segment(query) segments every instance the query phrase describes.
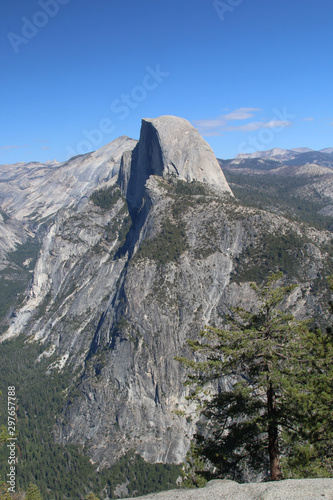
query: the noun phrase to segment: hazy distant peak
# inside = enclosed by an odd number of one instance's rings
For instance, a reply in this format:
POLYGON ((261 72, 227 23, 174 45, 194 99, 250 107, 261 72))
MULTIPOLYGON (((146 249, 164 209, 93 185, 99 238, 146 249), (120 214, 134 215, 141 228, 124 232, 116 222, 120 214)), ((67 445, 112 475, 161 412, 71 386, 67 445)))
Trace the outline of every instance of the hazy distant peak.
POLYGON ((61 163, 59 162, 55 159, 53 160, 49 160, 45 162, 45 165, 51 166, 58 165, 61 163))
POLYGON ((326 148, 319 150, 319 152, 329 154, 333 153, 333 147, 328 147, 330 148, 326 148))
POLYGON ((281 161, 288 161, 293 160, 297 158, 302 155, 311 154, 316 154, 320 155, 320 153, 326 154, 330 154, 333 152, 333 148, 328 148, 317 151, 311 149, 306 147, 301 147, 297 148, 287 149, 275 148, 265 151, 259 151, 252 153, 242 153, 237 155, 235 159, 256 159, 260 158, 271 159, 281 161))
POLYGON ((247 158, 270 158, 278 156, 285 156, 289 151, 285 149, 277 148, 273 148, 273 149, 266 151, 258 151, 254 153, 245 153, 239 154, 235 157, 238 158, 242 158, 240 159, 247 158))
POLYGON ((293 148, 289 150, 291 151, 301 153, 309 152, 314 151, 310 148, 304 147, 300 147, 298 148, 293 148))

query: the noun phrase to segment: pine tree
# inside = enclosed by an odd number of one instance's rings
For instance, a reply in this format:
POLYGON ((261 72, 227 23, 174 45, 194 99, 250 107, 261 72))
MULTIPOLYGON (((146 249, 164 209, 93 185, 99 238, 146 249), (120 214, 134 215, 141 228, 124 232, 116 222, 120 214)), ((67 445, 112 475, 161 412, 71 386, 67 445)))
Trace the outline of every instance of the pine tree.
POLYGON ((99 500, 99 498, 92 492, 90 492, 85 498, 85 500, 99 500))
POLYGON ((187 488, 202 487, 207 483, 205 476, 206 465, 202 457, 198 452, 198 450, 192 442, 190 450, 186 455, 186 460, 183 467, 182 472, 181 470, 182 485, 187 488))
MULTIPOLYGON (((7 440, 9 436, 7 429, 4 425, 1 425, 0 430, 0 446, 7 441, 7 440)), ((0 390, 0 400, 1 398, 2 393, 0 390)))
POLYGON ((296 286, 278 286, 283 273, 270 276, 266 284, 260 287, 252 285, 258 296, 259 302, 258 312, 253 313, 237 307, 228 318, 225 330, 208 326, 200 335, 201 339, 187 342, 196 354, 198 359, 176 358, 191 371, 187 383, 193 388, 190 397, 201 405, 203 415, 206 419, 206 430, 197 436, 198 449, 214 467, 218 476, 244 479, 245 471, 264 471, 269 467, 270 480, 278 480, 282 477, 280 456, 294 446, 301 429, 305 425, 305 441, 316 437, 316 429, 323 431, 323 441, 327 440, 327 434, 320 425, 327 416, 327 402, 323 390, 329 383, 324 367, 327 360, 322 338, 315 332, 310 332, 307 321, 298 321, 282 307, 296 286), (228 386, 212 395, 207 389, 214 381, 228 386), (318 419, 319 407, 314 399, 321 392, 323 420, 318 419), (318 377, 319 371, 322 375, 320 383, 318 377))
POLYGON ((26 492, 26 500, 43 500, 41 493, 39 489, 35 484, 31 483, 30 483, 28 488, 26 492))
MULTIPOLYGON (((324 331, 317 329, 310 332, 306 339, 305 348, 309 362, 298 375, 304 390, 300 392, 294 391, 294 403, 298 408, 302 408, 304 417, 302 423, 299 427, 297 436, 290 434, 285 437, 288 444, 288 455, 284 457, 284 471, 286 476, 295 478, 304 477, 333 477, 333 331, 331 325, 324 331)), ((333 281, 331 277, 329 280, 331 292, 333 289, 333 281)), ((333 305, 331 301, 330 306, 331 311, 333 315, 333 305)))
POLYGON ((7 484, 1 479, 1 475, 0 478, 0 500, 11 500, 12 498, 13 497, 9 494, 7 484))

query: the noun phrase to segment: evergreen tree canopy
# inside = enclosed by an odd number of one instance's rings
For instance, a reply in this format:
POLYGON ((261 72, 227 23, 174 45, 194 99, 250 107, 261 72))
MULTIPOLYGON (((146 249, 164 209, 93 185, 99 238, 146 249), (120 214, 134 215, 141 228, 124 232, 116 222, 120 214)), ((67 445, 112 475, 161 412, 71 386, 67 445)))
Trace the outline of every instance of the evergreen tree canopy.
POLYGON ((35 484, 31 483, 30 483, 28 488, 26 492, 26 500, 43 500, 41 493, 39 489, 35 484))
MULTIPOLYGON (((192 389, 190 398, 198 402, 206 419, 205 431, 197 435, 197 445, 202 454, 215 469, 217 476, 246 479, 246 471, 261 471, 273 480, 282 478, 280 455, 297 455, 300 446, 305 446, 306 452, 301 461, 316 460, 316 451, 312 443, 321 439, 325 450, 331 442, 331 428, 329 422, 332 400, 332 340, 319 331, 311 332, 306 321, 297 321, 286 309, 287 301, 295 286, 278 286, 283 274, 279 273, 270 276, 266 284, 261 286, 251 285, 258 295, 259 305, 257 312, 248 312, 241 308, 235 309, 227 319, 226 329, 207 327, 200 333, 200 339, 187 342, 196 354, 196 359, 177 358, 189 371, 188 383, 192 389), (214 381, 225 388, 213 392, 207 389, 214 381)), ((285 469, 290 470, 289 462, 285 469)))
POLYGON ((99 497, 98 497, 92 492, 88 494, 85 498, 85 500, 100 500, 99 497))
POLYGON ((0 500, 11 500, 12 498, 11 494, 8 491, 8 487, 6 483, 6 479, 3 480, 1 476, 0 477, 0 500))

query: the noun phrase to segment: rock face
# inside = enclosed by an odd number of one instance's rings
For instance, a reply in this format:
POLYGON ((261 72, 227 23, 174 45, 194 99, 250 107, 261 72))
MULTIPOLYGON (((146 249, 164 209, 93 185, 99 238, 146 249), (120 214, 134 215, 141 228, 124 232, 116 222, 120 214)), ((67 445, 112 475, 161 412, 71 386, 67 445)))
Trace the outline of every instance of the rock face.
POLYGON ((136 498, 143 500, 177 500, 181 498, 183 500, 279 500, 319 500, 324 499, 329 500, 333 500, 333 479, 304 479, 302 480, 288 480, 276 482, 247 484, 239 484, 233 481, 223 480, 210 481, 205 488, 190 490, 177 490, 148 495, 136 498))
MULTIPOLYGON (((55 212, 59 199, 41 198, 52 218, 43 230, 42 245, 25 302, 15 315, 2 339, 26 332, 45 346, 43 355, 50 359, 48 372, 61 370, 73 373, 67 404, 58 420, 55 433, 58 442, 83 444, 91 459, 106 467, 133 448, 150 462, 182 462, 197 426, 190 418, 193 409, 187 406, 184 369, 174 358, 178 355, 190 355, 185 339, 192 338, 210 321, 219 326, 231 306, 256 307, 256 298, 248 283, 257 273, 264 252, 268 268, 275 265, 278 256, 280 239, 293 241, 293 246, 283 249, 283 262, 293 262, 290 277, 301 284, 301 289, 294 292, 290 305, 299 318, 308 315, 323 317, 321 279, 326 270, 331 233, 293 222, 279 215, 240 205, 234 198, 211 150, 187 121, 173 117, 163 117, 153 120, 144 120, 139 142, 123 138, 87 157, 73 159, 64 166, 54 166, 51 174, 56 194, 63 179, 72 179, 72 184, 64 183, 61 209, 55 212), (109 187, 107 204, 88 198, 93 188, 109 187)), ((12 216, 27 218, 36 208, 38 190, 46 183, 42 171, 38 183, 33 169, 29 190, 17 202, 8 190, 2 206, 12 216)))
POLYGON ((231 194, 231 190, 217 161, 211 148, 203 139, 198 132, 187 120, 172 116, 163 116, 155 119, 143 119, 139 143, 132 153, 127 155, 123 160, 119 178, 120 185, 129 203, 138 208, 142 200, 145 184, 150 175, 154 175, 166 177, 171 175, 188 182, 197 181, 205 183, 220 192, 227 192, 231 194))
POLYGON ((118 174, 122 155, 125 151, 134 147, 137 142, 124 136, 119 138, 95 152, 75 157, 64 163, 41 164, 36 162, 26 164, 22 163, 14 165, 3 165, 0 169, 0 204, 2 208, 11 217, 21 221, 27 220, 32 221, 44 220, 54 215, 62 208, 76 205, 83 197, 87 195, 100 184, 108 182, 118 174))

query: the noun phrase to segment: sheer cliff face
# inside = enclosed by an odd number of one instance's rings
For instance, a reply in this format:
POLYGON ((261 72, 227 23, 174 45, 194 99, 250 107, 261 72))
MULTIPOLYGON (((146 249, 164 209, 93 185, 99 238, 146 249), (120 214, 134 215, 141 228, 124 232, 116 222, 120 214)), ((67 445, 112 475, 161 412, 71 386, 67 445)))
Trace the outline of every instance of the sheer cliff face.
POLYGON ((298 244, 288 249, 295 279, 302 283, 302 292, 295 291, 291 303, 298 315, 320 311, 320 293, 315 297, 311 295, 311 286, 318 283, 327 261, 326 245, 331 241, 330 235, 289 221, 280 216, 241 206, 233 196, 209 147, 187 121, 173 117, 163 117, 152 120, 143 120, 140 140, 126 145, 118 162, 119 174, 106 176, 108 186, 113 185, 112 202, 104 209, 86 196, 72 205, 59 211, 46 233, 26 302, 15 317, 5 337, 25 332, 44 343, 46 356, 51 360, 49 370, 70 370, 73 374, 73 387, 69 389, 68 403, 59 419, 55 433, 60 442, 83 443, 94 461, 108 466, 129 449, 135 449, 148 461, 181 462, 184 458, 196 424, 188 418, 191 411, 186 402, 185 374, 174 356, 187 353, 186 339, 195 336, 204 325, 211 321, 218 325, 231 306, 255 307, 256 299, 248 283, 270 241, 274 243, 279 235, 292 238, 298 244), (186 410, 182 417, 178 410, 186 410))
POLYGON ((219 192, 227 192, 231 194, 230 188, 210 146, 204 141, 197 131, 186 119, 170 116, 165 116, 154 119, 146 119, 142 120, 140 140, 133 152, 124 157, 119 177, 119 182, 126 195, 129 204, 138 208, 141 204, 145 188, 145 184, 150 175, 154 175, 166 177, 171 175, 188 182, 195 180, 206 184, 219 192))

